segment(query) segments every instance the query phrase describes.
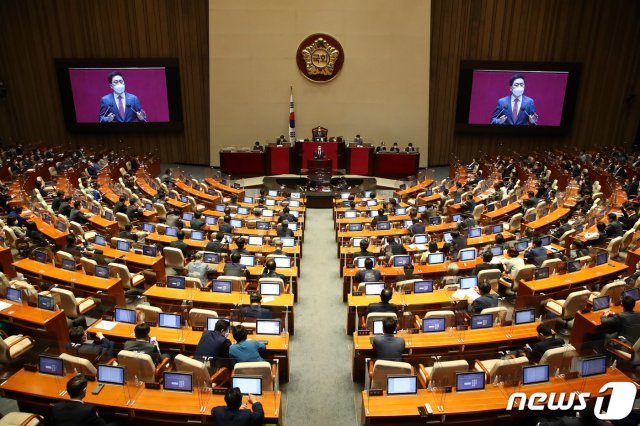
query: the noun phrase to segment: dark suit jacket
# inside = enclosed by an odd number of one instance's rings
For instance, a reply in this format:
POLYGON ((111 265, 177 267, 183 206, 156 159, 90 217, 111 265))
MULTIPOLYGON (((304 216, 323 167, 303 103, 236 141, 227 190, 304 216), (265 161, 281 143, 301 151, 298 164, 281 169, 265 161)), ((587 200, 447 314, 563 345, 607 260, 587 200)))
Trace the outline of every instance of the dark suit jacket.
POLYGON ((215 240, 207 243, 206 248, 205 246, 205 251, 214 252, 218 253, 219 252, 224 252, 223 245, 220 241, 215 240))
POLYGON ((543 340, 537 343, 533 346, 531 350, 526 349, 526 355, 530 360, 535 361, 539 360, 547 350, 563 346, 564 340, 560 338, 555 337, 543 340))
POLYGON ((282 228, 277 229, 277 236, 281 238, 288 237, 293 237, 294 235, 294 231, 290 229, 285 227, 280 227, 282 228))
POLYGON ((610 332, 615 332, 620 336, 624 336, 633 345, 640 337, 640 312, 625 312, 623 311, 611 317, 602 317, 602 325, 610 332))
POLYGON ((215 331, 209 330, 204 332, 196 348, 195 353, 195 357, 223 357, 227 358, 229 355, 229 348, 231 344, 230 340, 215 331))
POLYGON ((323 159, 327 156, 326 155, 324 151, 321 151, 319 154, 317 150, 313 153, 314 160, 318 160, 323 159))
POLYGON ((495 294, 489 294, 487 295, 483 295, 474 300, 472 304, 468 306, 468 311, 474 313, 480 313, 483 309, 490 308, 498 306, 498 296, 495 294))
POLYGON ((51 414, 52 425, 57 426, 101 426, 106 425, 106 421, 98 416, 95 406, 77 401, 66 401, 64 402, 59 402, 52 407, 51 414))
POLYGON ((189 255, 190 251, 190 247, 183 241, 179 240, 175 240, 169 244, 169 247, 176 248, 182 251, 184 257, 187 258, 189 255))
POLYGON ((117 99, 112 92, 102 97, 101 100, 99 116, 99 123, 108 122, 107 116, 111 113, 115 115, 112 122, 135 122, 139 121, 135 112, 142 110, 138 97, 132 94, 125 92, 122 100, 125 111, 124 117, 121 116, 118 108, 117 99))
POLYGON ((484 270, 495 269, 499 270, 500 269, 499 264, 486 263, 482 262, 484 263, 477 264, 474 268, 472 272, 472 276, 477 276, 480 272, 484 270))
POLYGON ((194 219, 190 221, 190 225, 191 229, 196 230, 200 230, 205 224, 205 222, 203 220, 194 218, 194 219))
POLYGON ((123 349, 134 352, 138 352, 150 355, 155 362, 160 354, 156 345, 152 344, 151 342, 134 340, 129 340, 124 343, 123 349))
POLYGON ((366 311, 365 315, 375 312, 383 312, 396 313, 397 315, 398 310, 396 305, 392 303, 375 302, 368 305, 366 311))
POLYGON ((381 359, 391 361, 401 361, 405 346, 405 340, 401 337, 397 337, 392 334, 385 334, 381 336, 374 336, 371 340, 376 359, 381 359))
POLYGON ((113 212, 115 216, 115 213, 125 213, 126 215, 127 207, 124 203, 123 203, 119 201, 115 203, 113 207, 113 212))
POLYGON ((521 97, 518 113, 514 122, 512 115, 511 100, 511 94, 498 100, 496 107, 491 118, 490 124, 499 124, 498 120, 501 115, 506 115, 507 119, 502 125, 530 125, 528 115, 533 115, 536 111, 533 99, 523 95, 521 97))
POLYGON ((246 268, 244 265, 232 263, 225 263, 223 271, 223 275, 228 276, 236 276, 241 277, 245 276, 245 272, 246 268))
POLYGON ((246 306, 241 309, 241 314, 243 318, 267 319, 272 318, 272 313, 270 309, 263 307, 259 306, 253 307, 255 306, 246 306))
POLYGON ((425 233, 426 229, 425 224, 421 222, 418 222, 411 225, 409 229, 412 235, 423 234, 425 233))
POLYGON ((375 269, 368 270, 366 269, 361 269, 356 272, 355 277, 355 282, 364 282, 381 281, 382 277, 380 271, 375 269))
POLYGON ((264 412, 261 403, 257 402, 252 405, 253 411, 248 409, 243 409, 236 411, 231 410, 225 406, 214 407, 211 412, 216 425, 219 426, 244 426, 261 425, 264 421, 264 412))
POLYGON ((614 238, 619 236, 623 236, 624 232, 623 226, 620 222, 616 220, 611 222, 606 226, 605 231, 608 237, 610 238, 614 238))
POLYGON ((72 209, 71 205, 67 202, 65 202, 63 201, 60 206, 59 210, 58 211, 59 214, 69 217, 70 214, 72 209))

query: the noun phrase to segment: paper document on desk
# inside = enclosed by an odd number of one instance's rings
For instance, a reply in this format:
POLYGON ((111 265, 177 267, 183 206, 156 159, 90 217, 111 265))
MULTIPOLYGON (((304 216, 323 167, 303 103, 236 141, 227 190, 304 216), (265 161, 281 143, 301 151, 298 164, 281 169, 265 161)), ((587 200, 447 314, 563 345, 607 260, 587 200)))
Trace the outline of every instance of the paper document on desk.
POLYGON ((428 247, 424 244, 413 244, 413 243, 409 245, 409 248, 412 250, 424 251, 427 250, 428 247))
POLYGON ((470 299, 468 300, 473 301, 480 297, 478 293, 473 289, 457 289, 452 296, 453 299, 461 300, 466 299, 470 299))
POLYGON ((111 330, 115 327, 117 323, 112 321, 103 320, 94 326, 96 329, 107 330, 111 330))
POLYGON ((261 298, 262 302, 271 302, 275 300, 275 297, 271 296, 266 296, 261 298))
POLYGON ((9 303, 1 301, 0 302, 0 311, 1 311, 9 307, 12 307, 13 305, 9 303))

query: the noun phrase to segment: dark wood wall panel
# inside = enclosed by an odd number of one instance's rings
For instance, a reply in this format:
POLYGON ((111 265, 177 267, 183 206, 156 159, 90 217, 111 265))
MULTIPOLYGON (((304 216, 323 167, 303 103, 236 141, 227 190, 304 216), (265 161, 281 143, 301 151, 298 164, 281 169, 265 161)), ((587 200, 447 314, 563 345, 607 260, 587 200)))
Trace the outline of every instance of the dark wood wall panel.
POLYGON ((528 1, 524 0, 432 0, 432 27, 430 89, 429 161, 432 165, 447 164, 454 155, 466 161, 479 152, 493 152, 513 150, 523 153, 536 149, 555 147, 583 147, 621 145, 635 136, 640 119, 640 106, 637 92, 640 88, 640 26, 637 21, 640 14, 640 2, 621 0, 606 1, 592 0, 567 1, 549 0, 528 1), (524 138, 466 135, 454 134, 459 64, 461 60, 483 60, 579 62, 583 64, 581 84, 578 96, 572 132, 565 137, 545 138, 524 138))
POLYGON ((0 100, 0 136, 5 143, 18 142, 31 143, 40 141, 54 145, 69 144, 76 146, 127 148, 134 152, 159 154, 163 161, 209 164, 209 101, 208 40, 208 0, 113 0, 107 3, 83 0, 22 0, 17 2, 0 2, 0 77, 7 89, 7 97, 0 100), (129 133, 116 135, 74 134, 66 131, 60 104, 60 95, 54 68, 54 58, 105 58, 109 57, 135 58, 156 57, 178 57, 180 67, 184 131, 177 133, 129 133))

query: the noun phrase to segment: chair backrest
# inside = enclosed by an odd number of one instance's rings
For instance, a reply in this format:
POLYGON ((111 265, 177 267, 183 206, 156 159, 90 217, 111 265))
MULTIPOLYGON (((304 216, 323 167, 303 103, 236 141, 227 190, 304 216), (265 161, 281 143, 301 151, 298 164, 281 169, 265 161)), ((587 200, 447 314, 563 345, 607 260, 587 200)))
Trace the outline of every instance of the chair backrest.
POLYGON ((48 169, 51 177, 57 177, 57 171, 54 166, 50 166, 48 169))
POLYGON ((607 247, 607 251, 609 254, 609 258, 617 258, 619 255, 623 238, 624 237, 620 236, 612 239, 609 243, 607 247))
POLYGON ((550 275, 554 273, 555 273, 562 263, 562 259, 558 259, 552 258, 553 259, 548 259, 543 261, 541 265, 541 267, 549 267, 549 273, 550 275))
POLYGON ((185 279, 185 287, 188 288, 195 288, 199 289, 204 287, 204 285, 200 279, 201 278, 186 276, 185 279))
POLYGON ((181 354, 175 355, 174 362, 176 371, 188 372, 192 372, 192 383, 194 387, 204 386, 209 387, 212 385, 211 380, 206 364, 200 361, 181 354))
POLYGON ((122 283, 124 289, 130 289, 132 285, 131 281, 132 281, 131 275, 126 265, 117 263, 109 263, 110 275, 119 277, 122 283))
POLYGON ((430 311, 425 314, 424 319, 435 317, 436 318, 441 317, 445 319, 445 327, 453 327, 455 323, 455 312, 451 310, 437 310, 435 311, 430 311))
POLYGON ((413 291, 414 283, 420 281, 422 281, 422 279, 409 279, 411 280, 406 280, 400 281, 395 284, 395 290, 399 292, 403 292, 409 290, 409 291, 413 291))
POLYGON ((162 309, 159 307, 141 304, 137 304, 135 309, 141 321, 149 322, 153 322, 158 323, 159 314, 162 313, 162 309))
POLYGON ((497 284, 502 274, 499 269, 487 269, 479 272, 477 277, 478 283, 485 282, 494 285, 492 284, 497 284))
POLYGON ((217 311, 207 309, 197 308, 192 308, 189 312, 189 319, 191 326, 202 326, 207 327, 207 317, 214 317, 219 318, 217 311))
POLYGON ((620 300, 620 296, 625 288, 626 284, 624 280, 618 280, 607 284, 601 288, 600 292, 600 296, 610 296, 610 301, 616 301, 620 300))
POLYGON ((75 318, 79 316, 78 307, 74 294, 69 290, 55 287, 50 289, 50 291, 55 300, 57 305, 64 311, 66 316, 70 318, 75 318))
POLYGON ((392 318, 396 320, 397 322, 397 314, 395 313, 383 312, 372 312, 367 315, 366 320, 366 328, 370 330, 373 330, 373 321, 378 320, 383 320, 387 318, 392 318))
POLYGON ((163 252, 165 260, 165 264, 167 267, 178 268, 184 268, 185 259, 183 253, 179 249, 171 247, 164 247, 163 252))
POLYGON ((69 253, 65 251, 60 250, 56 252, 55 257, 56 264, 59 266, 63 265, 62 264, 63 259, 66 259, 75 261, 75 258, 69 253))
POLYGON ((85 273, 85 274, 90 275, 94 275, 95 271, 95 266, 97 266, 97 262, 95 260, 84 257, 80 257, 80 262, 85 273))
POLYGON ((387 390, 387 377, 390 375, 410 375, 414 373, 414 370, 411 364, 404 362, 380 360, 376 360, 373 367, 372 377, 370 387, 376 389, 380 389, 387 390))
POLYGON ((632 241, 632 239, 633 235, 635 231, 632 227, 632 229, 627 230, 622 237, 621 245, 620 246, 620 250, 627 250, 632 241))
POLYGON ((273 380, 271 364, 266 361, 261 361, 259 362, 240 362, 235 364, 233 374, 236 375, 241 375, 260 376, 262 379, 262 387, 263 391, 274 391, 274 380, 273 380))
POLYGON ((455 381, 456 373, 470 370, 469 369, 469 363, 465 360, 455 360, 451 361, 435 362, 430 373, 428 388, 447 386, 455 386, 455 381))
POLYGON ((528 365, 530 360, 525 356, 520 356, 520 357, 505 359, 495 360, 496 362, 492 363, 492 367, 489 371, 489 377, 487 378, 487 382, 493 382, 496 378, 500 381, 516 381, 522 376, 522 367, 528 365))
POLYGON ((498 322, 502 324, 504 321, 507 314, 508 310, 505 306, 499 306, 497 307, 485 308, 479 313, 484 314, 492 314, 494 323, 497 321, 498 322))
POLYGON ((97 370, 95 366, 88 360, 84 358, 71 355, 66 353, 62 353, 59 357, 64 361, 64 367, 67 372, 75 372, 81 374, 97 376, 97 370))
POLYGON ((124 230, 126 226, 130 223, 128 216, 125 213, 119 212, 115 214, 115 218, 118 224, 120 230, 124 230))
POLYGON ((484 210, 484 204, 477 204, 474 208, 473 212, 472 213, 474 220, 479 221, 484 210))
POLYGON ((221 275, 216 279, 221 280, 229 281, 232 283, 231 288, 232 286, 232 291, 236 291, 240 292, 244 291, 245 286, 246 282, 246 277, 228 276, 221 275))
POLYGON ((591 292, 588 290, 581 290, 570 293, 567 297, 564 304, 563 310, 562 319, 569 320, 575 317, 576 312, 585 308, 589 299, 591 292))
POLYGON ((562 234, 559 239, 559 243, 563 243, 567 237, 575 233, 577 231, 574 229, 570 229, 562 234))
POLYGON ((518 269, 513 280, 512 290, 516 292, 520 281, 530 281, 533 279, 533 275, 536 268, 536 265, 526 265, 518 269))
POLYGON ((81 225, 78 223, 74 221, 70 221, 70 227, 69 229, 71 233, 75 236, 80 238, 80 239, 84 240, 84 231, 81 225))
POLYGON ((508 225, 510 233, 511 232, 519 231, 519 230, 523 216, 523 214, 519 213, 512 216, 508 225))
POLYGON ((158 218, 162 219, 166 219, 167 211, 164 205, 160 203, 154 203, 153 206, 157 212, 158 218))
POLYGON ((580 261, 580 266, 583 267, 589 263, 591 262, 592 258, 588 255, 584 256, 582 256, 577 258, 576 260, 580 261))
POLYGON ((134 382, 136 377, 139 381, 148 382, 155 382, 155 366, 150 355, 126 350, 122 350, 117 354, 118 364, 125 367, 125 381, 134 382))
POLYGON ((4 235, 5 235, 6 244, 11 247, 11 246, 15 246, 15 245, 17 238, 13 230, 9 227, 5 225, 6 226, 3 226, 4 235))
POLYGON ((551 374, 558 370, 562 373, 569 372, 572 368, 573 361, 578 355, 577 351, 572 345, 568 344, 561 347, 549 349, 543 354, 538 364, 548 364, 550 373, 551 374))

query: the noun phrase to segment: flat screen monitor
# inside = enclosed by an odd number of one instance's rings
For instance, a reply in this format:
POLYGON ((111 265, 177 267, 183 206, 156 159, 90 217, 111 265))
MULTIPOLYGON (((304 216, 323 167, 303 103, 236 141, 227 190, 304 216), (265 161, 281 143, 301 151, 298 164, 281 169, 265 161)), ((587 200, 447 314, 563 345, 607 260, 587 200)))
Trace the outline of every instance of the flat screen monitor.
POLYGON ((216 293, 231 293, 232 291, 232 282, 230 281, 214 279, 212 283, 212 291, 216 293))
POLYGON ((291 258, 282 256, 278 256, 273 258, 276 264, 276 268, 290 268, 291 266, 291 258))
POLYGON ((177 329, 181 327, 181 314, 159 313, 158 318, 158 327, 177 329))
POLYGON ((472 315, 471 320, 471 329, 478 329, 491 328, 493 325, 493 314, 478 314, 476 315, 472 315))
POLYGON ((457 372, 456 375, 456 392, 482 390, 485 388, 485 372, 457 372))
POLYGON ((185 289, 186 287, 186 277, 182 276, 174 276, 170 275, 168 276, 167 277, 167 288, 180 289, 185 289))
POLYGON ((263 295, 275 296, 279 296, 281 287, 279 282, 260 282, 260 293, 263 295))
POLYGON ((582 358, 580 365, 580 371, 582 377, 588 377, 596 375, 603 374, 606 372, 606 356, 595 356, 597 357, 582 358))
POLYGON ((459 281, 460 289, 469 289, 473 288, 477 286, 477 276, 471 276, 467 277, 461 277, 459 281))
POLYGON ((127 241, 118 240, 116 246, 117 250, 126 252, 130 251, 131 246, 129 242, 127 241))
POLYGON ((549 267, 540 267, 535 269, 534 274, 534 279, 537 280, 545 279, 549 277, 549 267))
POLYGON ((22 301, 21 295, 21 291, 19 289, 8 287, 6 290, 6 299, 14 302, 21 303, 22 301))
POLYGON ((482 234, 482 228, 478 227, 474 228, 472 228, 469 230, 468 237, 471 238, 480 237, 482 234))
POLYGON ((569 272, 570 273, 579 271, 581 268, 581 262, 578 260, 573 260, 575 261, 571 261, 567 262, 567 272, 569 272))
POLYGON ((610 307, 610 296, 604 296, 598 297, 593 299, 593 311, 598 311, 602 310, 607 309, 610 307))
POLYGON ((136 324, 136 314, 135 310, 129 309, 120 308, 116 307, 114 311, 114 321, 131 324, 136 324))
POLYGON ((279 335, 281 328, 281 321, 278 319, 256 319, 256 334, 267 335, 279 335))
POLYGON ((431 265, 437 264, 441 264, 445 262, 445 257, 444 253, 430 253, 427 258, 427 263, 431 265))
POLYGON ((535 212, 531 213, 527 216, 527 221, 529 222, 533 222, 537 219, 536 214, 535 212))
POLYGON ((606 252, 601 252, 603 253, 598 253, 595 258, 595 265, 597 266, 605 264, 608 262, 608 253, 606 252))
POLYGON ((498 225, 493 225, 492 230, 492 234, 498 234, 503 232, 503 224, 496 224, 498 225))
POLYGON ((545 236, 541 236, 540 239, 542 246, 549 246, 551 243, 551 236, 547 235, 543 235, 545 236))
POLYGON ((445 330, 445 318, 441 317, 432 317, 423 319, 423 323, 422 332, 426 333, 437 332, 441 332, 445 330))
POLYGON ((453 238, 451 234, 452 233, 446 232, 444 233, 443 234, 443 240, 448 243, 449 243, 453 241, 453 238))
POLYGON ((34 256, 34 260, 40 263, 47 263, 48 258, 46 252, 39 250, 37 250, 33 252, 34 256))
POLYGON ((230 225, 234 228, 242 228, 242 220, 238 219, 231 219, 230 221, 230 225))
POLYGON ((178 228, 174 227, 167 227, 165 231, 165 235, 168 236, 173 237, 177 237, 178 232, 178 228))
POLYGON ((429 217, 429 225, 432 226, 440 225, 442 222, 442 218, 439 216, 429 217))
POLYGON ((219 255, 218 253, 210 252, 203 252, 203 261, 206 263, 211 263, 215 264, 219 263, 219 255))
POLYGON ((106 244, 106 240, 104 236, 97 234, 96 235, 94 240, 94 244, 102 246, 105 246, 106 244))
POLYGON ((462 261, 470 261, 475 260, 477 256, 475 247, 470 249, 466 249, 460 250, 459 255, 459 260, 462 261))
POLYGON ((523 251, 527 249, 529 245, 529 240, 528 240, 524 239, 526 240, 521 240, 516 242, 514 246, 514 248, 520 252, 521 251, 523 251))
POLYGON ((496 209, 496 205, 494 203, 490 203, 492 204, 487 205, 487 212, 491 212, 495 210, 496 209))
POLYGON ((273 197, 277 197, 278 195, 278 191, 276 190, 269 190, 268 192, 268 196, 273 197))
POLYGON ((494 246, 489 249, 494 257, 497 256, 503 256, 504 252, 503 253, 503 248, 499 246, 494 246))
POLYGON ((373 283, 366 283, 365 286, 365 295, 370 296, 380 296, 381 292, 385 288, 385 284, 382 282, 377 282, 373 283))
POLYGON ((359 223, 350 223, 348 226, 348 230, 352 232, 357 232, 362 231, 363 227, 363 224, 359 223))
POLYGON ((410 255, 397 255, 393 256, 393 266, 396 267, 403 267, 411 264, 411 260, 410 255))
POLYGON ((230 319, 228 318, 214 317, 207 317, 207 330, 215 330, 216 323, 220 320, 224 321, 227 323, 227 327, 229 327, 231 323, 230 319))
POLYGON ((457 223, 462 221, 462 215, 460 214, 453 214, 452 217, 452 222, 457 223))
POLYGON ((101 383, 111 384, 118 385, 124 385, 125 377, 125 367, 121 366, 114 366, 110 365, 100 364, 97 370, 97 381, 101 383))
POLYGON ((259 396, 262 395, 262 378, 257 376, 236 376, 238 375, 232 377, 232 388, 239 388, 242 394, 246 395, 250 394, 259 396))
POLYGON ((64 362, 61 358, 44 355, 39 355, 38 370, 40 373, 58 376, 64 376, 64 362))
POLYGON ((255 257, 253 256, 242 255, 240 260, 240 264, 249 267, 251 267, 255 265, 255 257))
POLYGON ((76 265, 75 260, 71 259, 65 259, 67 258, 63 259, 62 258, 62 263, 61 265, 62 269, 69 271, 76 271, 76 265))
POLYGON ((47 224, 51 224, 52 220, 52 218, 48 215, 42 215, 42 217, 43 221, 47 223, 47 224))
POLYGON ((524 366, 523 369, 522 384, 527 385, 543 383, 549 382, 549 365, 545 364, 540 365, 524 366))
POLYGON ((291 194, 291 198, 294 199, 300 199, 301 197, 301 193, 299 192, 292 192, 291 194))
POLYGON ((414 293, 417 294, 425 293, 429 293, 433 292, 433 281, 431 280, 421 280, 423 281, 418 281, 414 282, 414 293))
POLYGON ((146 256, 152 257, 156 257, 157 255, 157 246, 153 245, 146 245, 146 244, 142 246, 142 254, 146 256))
POLYGON ((396 208, 395 213, 397 215, 405 215, 406 213, 406 208, 402 207, 398 207, 400 208, 396 208))
POLYGON ((249 211, 249 209, 245 207, 238 207, 237 210, 237 214, 240 215, 248 215, 249 211))
POLYGON ((53 297, 46 296, 44 295, 38 294, 37 297, 37 304, 38 308, 47 310, 52 311, 54 311, 56 307, 55 301, 53 297))
POLYGON ((253 202, 253 197, 246 196, 243 198, 243 202, 245 203, 252 204, 253 202))
POLYGON ((202 231, 196 230, 192 230, 190 234, 190 239, 196 241, 203 241, 204 239, 204 232, 202 231))
POLYGON ((60 221, 58 221, 55 226, 57 230, 62 231, 60 232, 65 232, 66 230, 66 225, 64 222, 60 221))
POLYGON ((91 209, 92 214, 97 215, 99 214, 99 210, 100 210, 98 206, 94 205, 93 206, 92 204, 91 209))
POLYGON ((418 244, 427 244, 428 242, 428 235, 424 234, 418 234, 413 236, 413 243, 418 244))
POLYGON ((163 384, 164 390, 186 392, 192 392, 193 388, 192 381, 192 372, 182 372, 164 371, 163 374, 163 384))
POLYGON ((296 200, 289 200, 289 206, 292 207, 300 207, 300 201, 296 200))
POLYGON ((418 384, 417 376, 413 375, 406 375, 402 376, 387 376, 387 395, 391 396, 394 395, 408 395, 417 394, 418 384))
POLYGON ((297 231, 298 228, 298 224, 296 223, 289 223, 288 225, 288 229, 292 230, 293 231, 297 231))
POLYGON ((96 265, 94 268, 94 274, 96 277, 103 278, 109 278, 109 268, 108 266, 100 265, 96 265))
POLYGON ((193 213, 189 212, 183 212, 182 215, 182 219, 185 221, 190 221, 194 218, 193 213))
POLYGON ((375 200, 367 200, 366 204, 370 207, 378 205, 377 204, 377 200, 373 199, 375 200))
POLYGON ((351 246, 356 248, 360 247, 360 243, 364 240, 367 240, 367 238, 361 238, 355 237, 351 239, 351 246))
POLYGON ((412 226, 413 225, 413 221, 411 219, 407 219, 402 222, 404 228, 408 228, 412 226))
POLYGON ((114 220, 113 219, 113 213, 108 211, 104 211, 104 216, 105 220, 110 221, 114 220))
POLYGON ((509 200, 508 199, 504 199, 500 201, 500 206, 503 207, 507 206, 509 202, 509 200))
POLYGON ((528 309, 516 310, 514 313, 514 322, 516 325, 529 324, 535 322, 535 310, 533 307, 532 309, 528 309))
POLYGON ((635 288, 624 291, 622 294, 622 297, 628 296, 633 298, 636 301, 640 300, 640 288, 635 288))
POLYGON ((144 223, 143 226, 143 231, 147 232, 148 233, 153 233, 155 230, 155 226, 151 223, 144 223))
POLYGON ((259 236, 249 236, 248 239, 248 245, 255 246, 262 246, 263 244, 263 237, 259 236))
POLYGON ((217 217, 213 216, 208 216, 208 215, 204 217, 205 219, 205 224, 208 225, 213 225, 217 224, 217 217))
POLYGON ((384 221, 386 222, 378 222, 376 226, 377 230, 390 230, 391 228, 391 224, 392 223, 384 221))
POLYGON ((371 210, 369 213, 369 217, 374 218, 372 217, 377 217, 379 214, 379 212, 375 210, 371 210))
POLYGON ((425 196, 427 196, 428 197, 433 195, 433 190, 431 188, 427 188, 425 191, 425 196))
MULTIPOLYGON (((372 331, 374 335, 380 335, 384 334, 383 326, 384 320, 374 320, 372 323, 373 329, 372 331)), ((397 334, 397 330, 395 330, 393 334, 397 334)))
POLYGON ((220 212, 224 212, 226 207, 224 204, 216 204, 215 207, 215 211, 220 212))
POLYGON ((461 197, 460 195, 456 195, 455 197, 454 195, 454 203, 456 204, 460 204, 461 202, 461 197))
POLYGON ((295 245, 295 241, 294 237, 282 237, 281 240, 283 244, 283 247, 294 247, 295 245))
POLYGON ((147 211, 149 211, 153 210, 153 207, 151 203, 145 203, 144 205, 144 209, 147 211))
POLYGON ((360 256, 355 259, 355 264, 357 268, 364 268, 366 259, 369 258, 373 261, 373 265, 375 266, 375 258, 372 256, 360 256))
POLYGON ((350 193, 341 193, 340 195, 340 199, 345 200, 349 199, 350 193))
POLYGON ((269 230, 271 227, 269 222, 263 221, 256 221, 256 229, 261 230, 269 230))
POLYGON ((267 217, 269 218, 274 217, 274 210, 267 209, 263 209, 261 213, 263 217, 267 217))
POLYGON ((427 207, 426 205, 421 205, 417 207, 417 209, 418 213, 422 213, 422 212, 426 211, 427 207))
POLYGON ((187 196, 181 196, 180 199, 181 202, 185 204, 188 204, 189 200, 188 200, 187 196))
POLYGON ((274 199, 266 199, 265 202, 266 205, 269 206, 275 206, 276 202, 274 199))

